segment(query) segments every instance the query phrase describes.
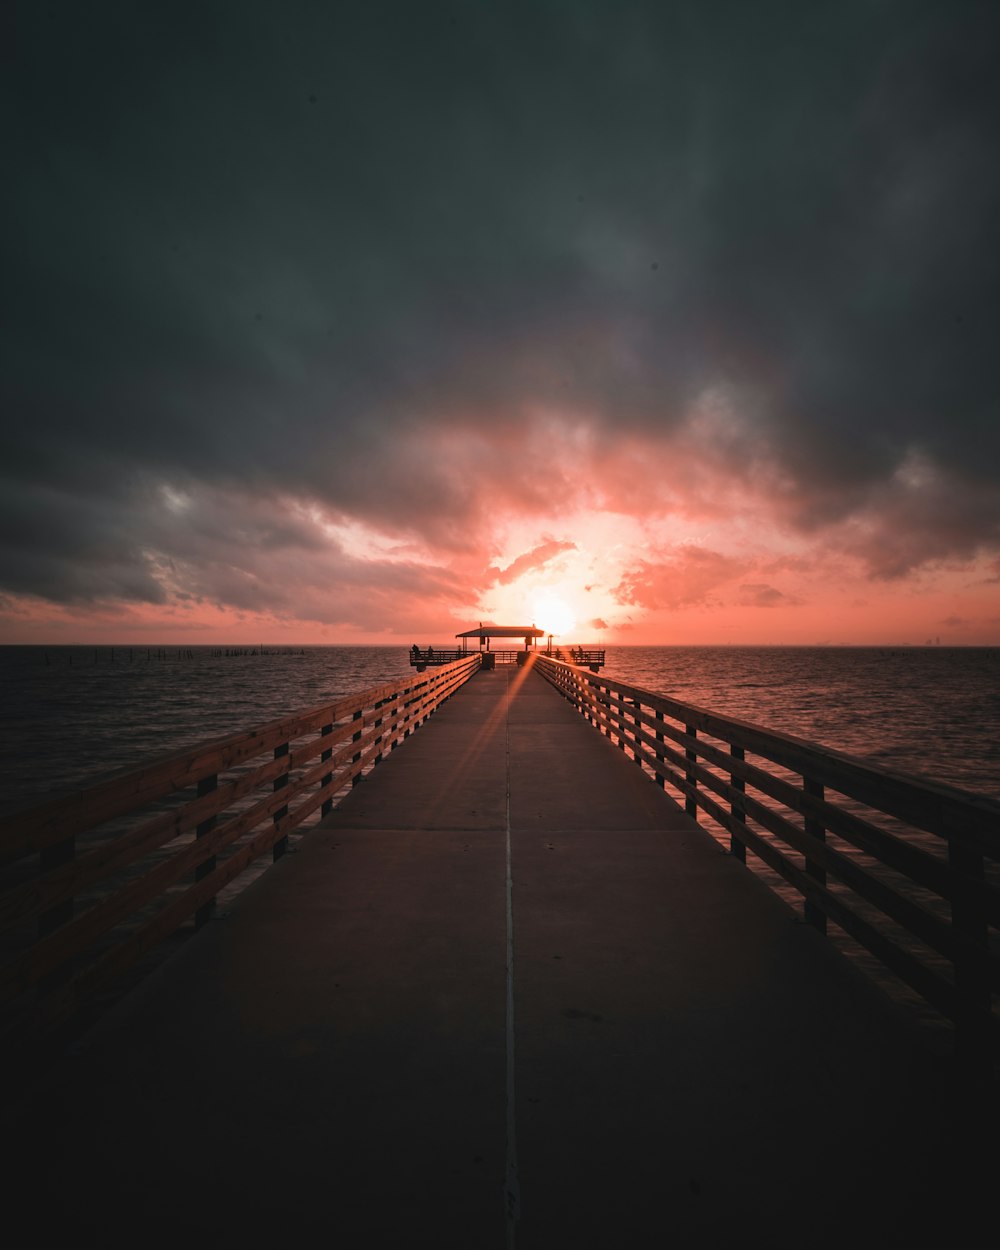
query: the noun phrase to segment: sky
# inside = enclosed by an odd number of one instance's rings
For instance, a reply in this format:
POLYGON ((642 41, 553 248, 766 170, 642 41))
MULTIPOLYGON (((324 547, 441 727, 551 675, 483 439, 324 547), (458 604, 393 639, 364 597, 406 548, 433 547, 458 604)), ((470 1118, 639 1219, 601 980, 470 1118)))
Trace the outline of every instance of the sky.
POLYGON ((0 643, 441 643, 479 621, 540 625, 573 643, 1000 644, 1000 74, 1000 6, 968 0, 817 0, 342 2, 12 0, 1 19, 4 148, 0 509, 0 643))

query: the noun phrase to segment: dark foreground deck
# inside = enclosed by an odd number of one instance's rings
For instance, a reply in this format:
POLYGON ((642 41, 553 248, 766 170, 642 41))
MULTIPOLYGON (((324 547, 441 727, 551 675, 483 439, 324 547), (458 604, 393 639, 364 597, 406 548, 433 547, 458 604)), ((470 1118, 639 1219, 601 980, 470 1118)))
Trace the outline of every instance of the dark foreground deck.
POLYGON ((33 1238, 91 1232, 100 1244, 231 1244, 486 1247, 904 1246, 919 1233, 971 1245, 977 1209, 988 1202, 991 1155, 969 1135, 978 1120, 992 1133, 989 1110, 966 1099, 956 1075, 853 969, 708 836, 534 672, 511 668, 479 673, 290 854, 110 1012, 40 1084, 6 1094, 18 1159, 7 1174, 9 1215, 28 1203, 33 1238))

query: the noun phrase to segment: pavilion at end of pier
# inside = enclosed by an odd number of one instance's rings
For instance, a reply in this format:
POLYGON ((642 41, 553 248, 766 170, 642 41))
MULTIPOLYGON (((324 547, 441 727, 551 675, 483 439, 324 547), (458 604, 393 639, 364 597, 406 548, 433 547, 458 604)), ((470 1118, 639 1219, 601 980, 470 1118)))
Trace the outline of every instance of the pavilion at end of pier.
POLYGON ((423 672, 428 666, 438 666, 454 662, 473 652, 469 642, 476 640, 484 669, 492 669, 498 665, 513 664, 524 665, 532 653, 541 650, 539 642, 546 639, 544 654, 586 667, 596 674, 605 663, 605 649, 578 644, 566 645, 555 642, 555 635, 539 628, 533 622, 530 626, 493 624, 480 622, 478 626, 454 635, 458 645, 446 647, 427 646, 422 648, 416 643, 410 649, 410 665, 423 672), (496 641, 507 642, 507 646, 493 647, 496 641), (515 639, 522 642, 522 646, 511 645, 515 639))

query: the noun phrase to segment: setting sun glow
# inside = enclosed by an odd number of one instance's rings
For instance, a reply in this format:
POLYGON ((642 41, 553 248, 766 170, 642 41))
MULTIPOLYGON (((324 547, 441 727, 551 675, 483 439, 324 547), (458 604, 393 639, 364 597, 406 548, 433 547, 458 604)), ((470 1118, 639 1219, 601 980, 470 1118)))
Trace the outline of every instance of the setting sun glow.
POLYGON ((551 591, 545 591, 536 598, 533 603, 535 624, 549 634, 562 638, 575 628, 577 623, 574 612, 563 598, 551 591))

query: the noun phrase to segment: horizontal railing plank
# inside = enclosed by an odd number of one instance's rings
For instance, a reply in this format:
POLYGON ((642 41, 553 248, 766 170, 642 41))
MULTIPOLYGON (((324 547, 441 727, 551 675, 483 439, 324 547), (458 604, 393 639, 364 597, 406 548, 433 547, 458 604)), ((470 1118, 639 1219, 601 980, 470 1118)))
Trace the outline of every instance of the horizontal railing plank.
MULTIPOLYGON (((703 708, 616 682, 614 686, 617 698, 627 697, 718 739, 764 757, 790 771, 806 775, 828 787, 923 830, 943 836, 958 836, 995 858, 1000 858, 1000 801, 930 780, 876 767, 853 756, 734 718, 727 718, 703 708)), ((577 671, 579 681, 598 688, 610 685, 607 678, 577 671)), ((612 702, 609 694, 604 706, 612 702)), ((558 663, 545 659, 543 663, 558 663)))
POLYGON ((659 783, 678 793, 692 816, 704 815, 730 836, 730 848, 743 859, 747 848, 801 896, 807 921, 821 926, 826 916, 947 1017, 974 1032, 996 1032, 989 1020, 989 997, 1000 989, 1000 958, 987 933, 1000 927, 1000 802, 922 778, 885 770, 837 751, 579 669, 545 657, 539 669, 597 729, 624 750, 659 783), (954 983, 942 976, 933 959, 949 960, 956 973, 954 983), (871 921, 880 917, 901 936, 898 942, 871 921), (945 855, 918 844, 928 836, 939 840, 945 855), (874 823, 885 816, 894 828, 874 823))
POLYGON ((389 683, 363 691, 363 705, 350 697, 278 719, 256 729, 203 742, 159 758, 147 764, 114 772, 81 789, 6 817, 0 835, 0 860, 40 849, 136 809, 176 791, 191 787, 204 777, 224 772, 277 746, 319 730, 323 724, 340 722, 352 717, 357 708, 370 706, 379 700, 403 694, 415 698, 421 692, 433 689, 432 683, 447 670, 441 669, 437 673, 403 682, 389 683))
MULTIPOLYGON (((826 800, 818 799, 786 781, 714 747, 701 739, 695 739, 671 727, 667 734, 687 747, 696 741, 699 755, 721 769, 807 818, 815 820, 825 828, 870 855, 944 898, 950 898, 955 874, 942 859, 826 800)), ((990 909, 992 923, 1000 924, 1000 897, 983 894, 982 905, 990 909)), ((655 753, 657 745, 654 735, 644 731, 641 740, 645 748, 655 753)), ((658 723, 649 719, 649 725, 658 723)))
POLYGON ((0 928, 11 930, 39 921, 39 937, 0 966, 0 1000, 7 1001, 7 1028, 29 1030, 66 1017, 95 989, 126 968, 192 917, 204 917, 204 908, 260 855, 283 849, 287 837, 353 785, 387 753, 422 725, 480 666, 478 654, 425 675, 374 687, 349 697, 289 715, 252 730, 201 743, 141 766, 102 777, 93 785, 10 817, 0 835, 0 857, 9 866, 34 857, 35 869, 0 895, 0 928), (133 815, 137 823, 123 829, 103 830, 102 825, 133 815), (151 810, 157 802, 179 801, 167 811, 151 810), (75 916, 73 902, 92 898, 75 916), (51 850, 69 848, 59 863, 51 850), (58 917, 41 932, 42 920, 58 917))

